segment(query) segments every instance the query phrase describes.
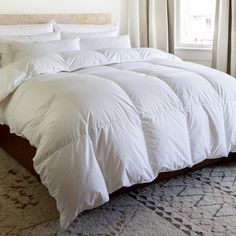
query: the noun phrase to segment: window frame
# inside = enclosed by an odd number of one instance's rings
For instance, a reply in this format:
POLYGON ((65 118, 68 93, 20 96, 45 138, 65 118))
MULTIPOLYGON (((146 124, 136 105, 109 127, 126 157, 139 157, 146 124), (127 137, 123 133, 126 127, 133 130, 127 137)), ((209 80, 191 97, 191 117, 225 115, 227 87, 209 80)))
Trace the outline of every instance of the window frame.
POLYGON ((175 11, 174 15, 175 21, 175 41, 175 48, 178 49, 191 49, 208 50, 212 50, 213 46, 212 44, 207 44, 203 45, 199 44, 189 44, 181 43, 181 16, 180 12, 181 6, 181 0, 175 0, 175 11))

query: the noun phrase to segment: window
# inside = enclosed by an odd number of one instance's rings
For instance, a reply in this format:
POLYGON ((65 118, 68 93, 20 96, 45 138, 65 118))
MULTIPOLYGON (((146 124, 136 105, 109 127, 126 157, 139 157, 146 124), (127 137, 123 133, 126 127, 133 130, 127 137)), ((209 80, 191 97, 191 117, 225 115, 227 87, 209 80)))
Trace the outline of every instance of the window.
POLYGON ((212 48, 214 29, 216 0, 176 0, 176 46, 180 48, 212 48))

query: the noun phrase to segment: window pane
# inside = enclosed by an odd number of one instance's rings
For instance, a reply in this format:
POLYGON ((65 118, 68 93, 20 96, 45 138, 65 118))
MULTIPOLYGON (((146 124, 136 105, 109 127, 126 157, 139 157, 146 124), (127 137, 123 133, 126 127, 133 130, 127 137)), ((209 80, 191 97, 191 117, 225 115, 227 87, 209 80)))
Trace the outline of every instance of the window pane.
POLYGON ((213 40, 214 28, 214 18, 215 14, 216 0, 180 0, 180 43, 183 44, 199 45, 201 46, 212 45, 213 40))

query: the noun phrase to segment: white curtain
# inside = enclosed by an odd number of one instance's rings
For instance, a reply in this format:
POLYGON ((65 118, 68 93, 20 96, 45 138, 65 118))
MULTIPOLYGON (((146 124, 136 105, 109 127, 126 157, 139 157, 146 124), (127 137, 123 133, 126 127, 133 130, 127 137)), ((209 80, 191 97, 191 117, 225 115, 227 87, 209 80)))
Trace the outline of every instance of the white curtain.
POLYGON ((213 49, 213 67, 224 72, 228 73, 236 78, 236 0, 217 0, 216 11, 216 16, 215 31, 213 49))
POLYGON ((151 47, 158 48, 164 51, 169 52, 174 52, 174 0, 128 0, 128 29, 132 44, 135 47, 151 47))

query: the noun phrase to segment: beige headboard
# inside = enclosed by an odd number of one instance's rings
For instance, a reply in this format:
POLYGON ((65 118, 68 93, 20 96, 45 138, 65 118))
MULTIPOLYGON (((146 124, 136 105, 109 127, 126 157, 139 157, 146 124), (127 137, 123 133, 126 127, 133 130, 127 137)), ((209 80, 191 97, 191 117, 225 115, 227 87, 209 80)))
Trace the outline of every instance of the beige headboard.
POLYGON ((112 20, 111 18, 112 18, 110 14, 39 14, 31 15, 27 14, 23 15, 14 14, 0 14, 0 25, 6 25, 27 24, 46 23, 53 19, 57 22, 59 23, 82 24, 110 24, 112 20))

